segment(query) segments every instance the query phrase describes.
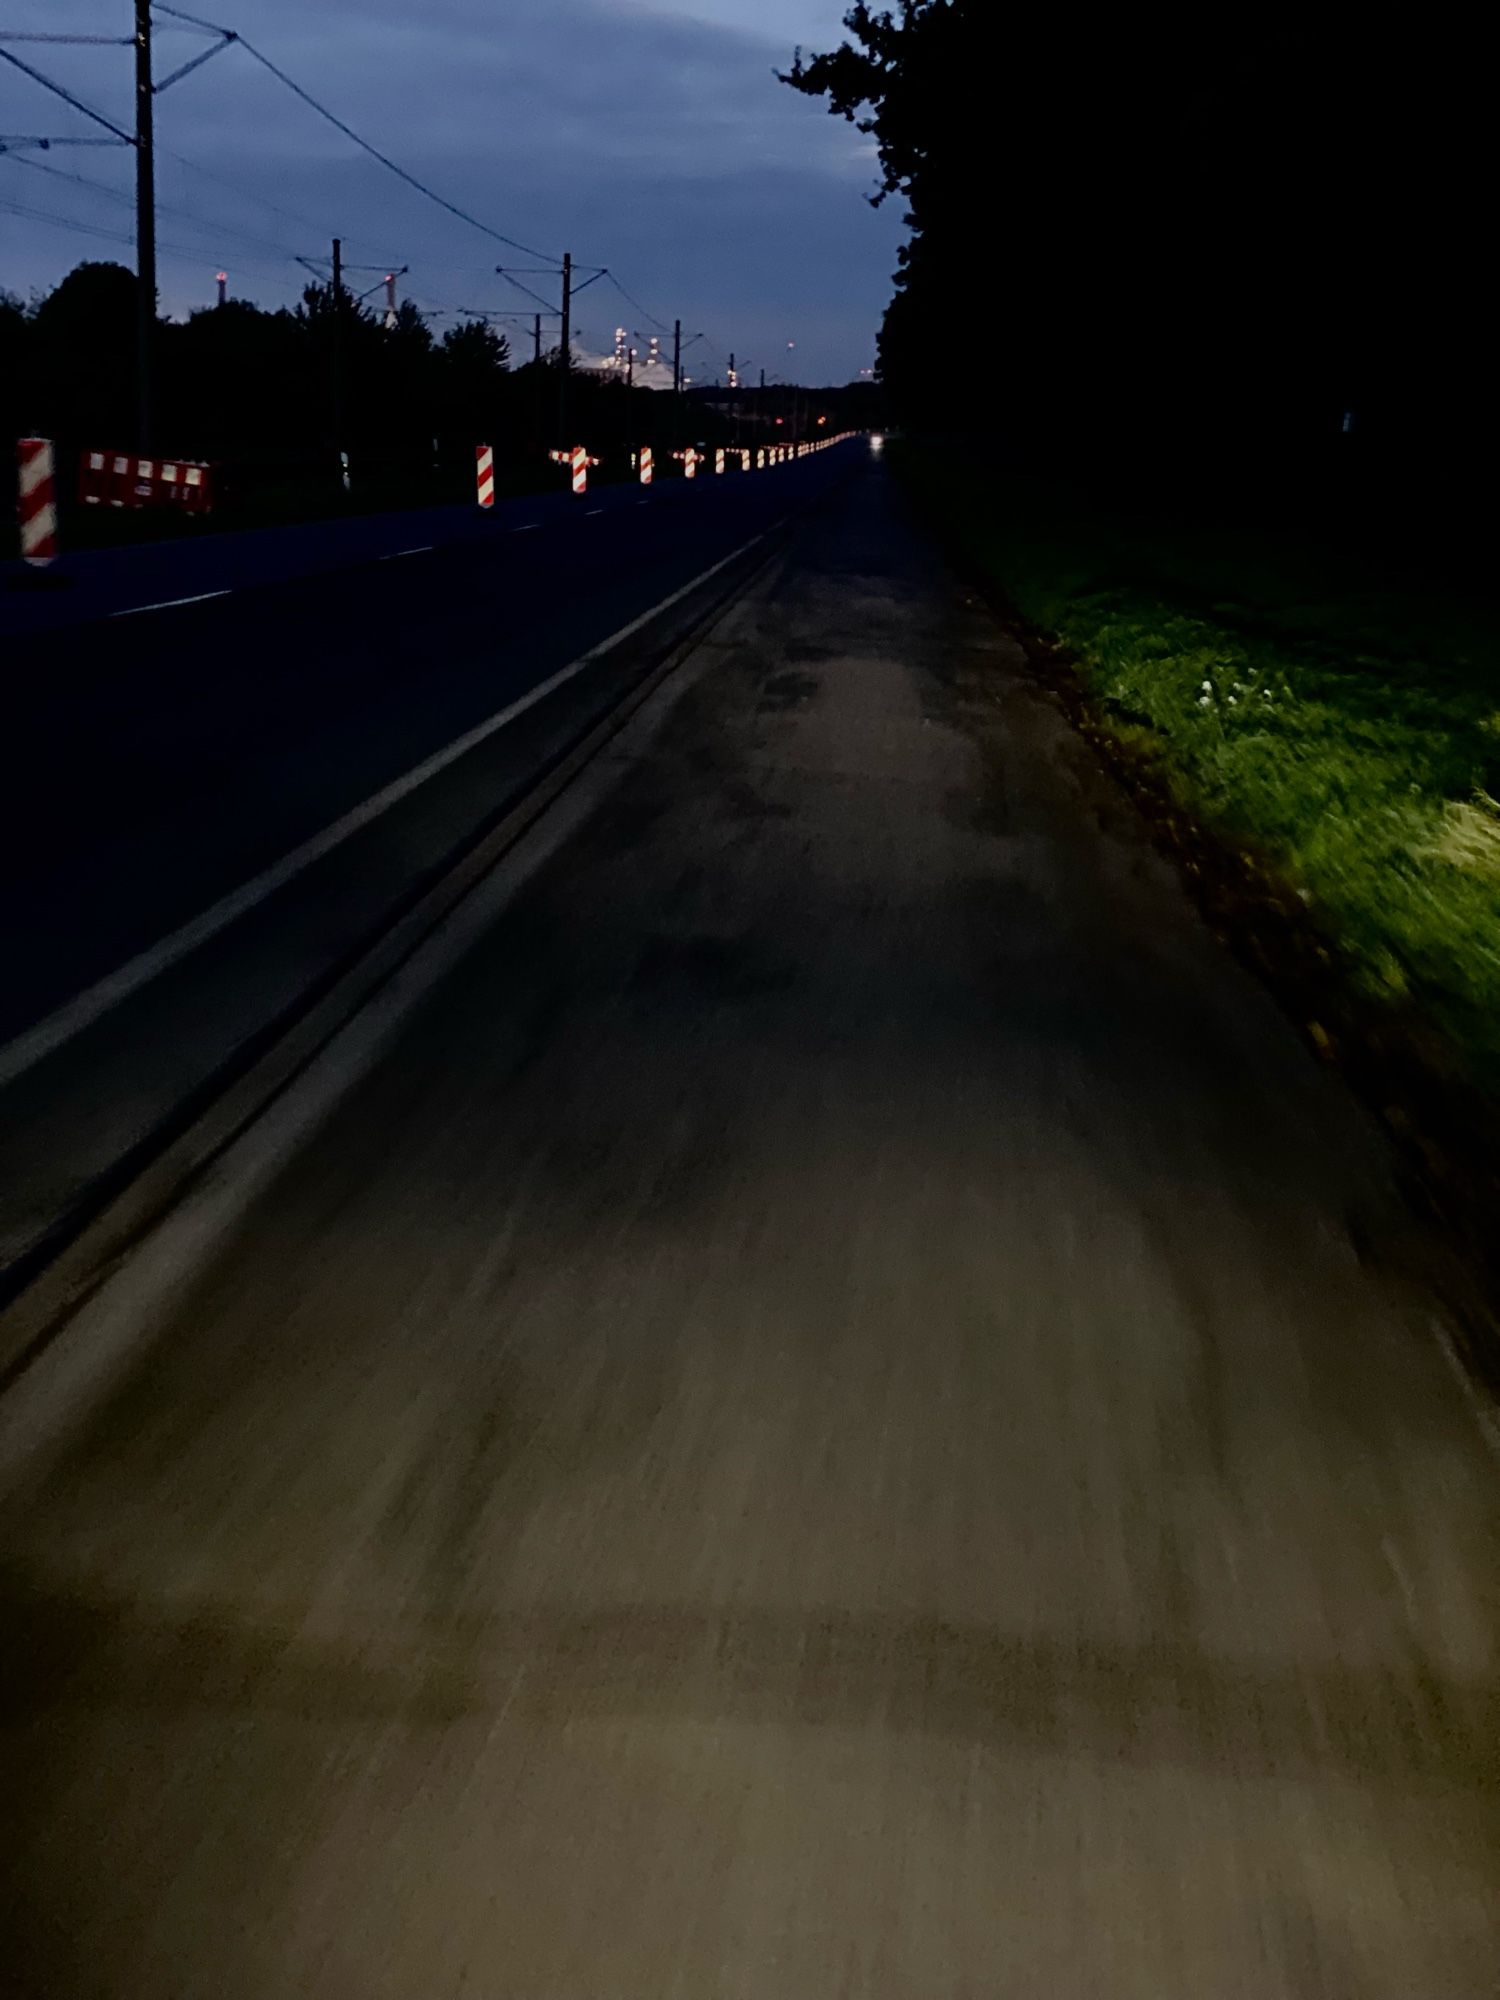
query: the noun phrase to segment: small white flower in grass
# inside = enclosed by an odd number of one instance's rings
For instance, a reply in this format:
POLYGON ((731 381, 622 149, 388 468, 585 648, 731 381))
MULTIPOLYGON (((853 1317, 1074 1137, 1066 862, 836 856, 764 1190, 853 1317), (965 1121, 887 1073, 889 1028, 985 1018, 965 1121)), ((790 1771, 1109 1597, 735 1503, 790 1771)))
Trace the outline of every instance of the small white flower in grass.
POLYGON ((1204 693, 1212 696, 1213 690, 1213 685, 1210 680, 1206 679, 1200 684, 1204 693))
POLYGON ((1206 694, 1199 697, 1198 704, 1201 708, 1208 708, 1212 706, 1212 697, 1206 694))

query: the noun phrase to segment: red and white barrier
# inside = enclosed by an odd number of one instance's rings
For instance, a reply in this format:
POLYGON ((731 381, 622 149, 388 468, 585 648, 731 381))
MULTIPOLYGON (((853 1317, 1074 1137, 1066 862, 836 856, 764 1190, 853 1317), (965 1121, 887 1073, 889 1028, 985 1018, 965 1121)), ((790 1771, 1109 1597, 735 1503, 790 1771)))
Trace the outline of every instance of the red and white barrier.
POLYGON ((53 446, 49 439, 26 438, 18 441, 18 464, 20 543, 22 556, 30 564, 41 566, 53 561, 58 553, 57 520, 55 499, 53 446))
POLYGON ((674 452, 673 456, 683 463, 684 475, 688 480, 696 477, 698 466, 703 456, 695 447, 688 447, 674 452))
POLYGON ((186 512, 212 512, 214 492, 213 466, 205 462, 140 457, 123 453, 89 450, 79 454, 77 490, 79 500, 84 505, 131 509, 170 505, 186 512))
POLYGON ((715 450, 715 461, 714 468, 716 475, 722 475, 726 469, 726 449, 718 446, 715 450))
POLYGON ((478 445, 476 449, 476 466, 477 504, 481 509, 490 510, 494 504, 494 471, 492 446, 478 445))
POLYGON ((653 483, 654 477, 654 458, 652 448, 648 446, 643 446, 640 451, 639 462, 639 477, 641 485, 649 485, 653 483))

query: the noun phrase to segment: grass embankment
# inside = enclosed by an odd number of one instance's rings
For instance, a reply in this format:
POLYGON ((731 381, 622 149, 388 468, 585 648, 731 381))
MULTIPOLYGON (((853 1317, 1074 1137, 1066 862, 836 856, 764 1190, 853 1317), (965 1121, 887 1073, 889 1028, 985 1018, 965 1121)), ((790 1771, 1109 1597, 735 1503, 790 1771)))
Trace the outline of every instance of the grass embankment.
POLYGON ((1100 724, 1127 752, 1144 757, 1178 803, 1208 831, 1264 865, 1304 902, 1360 1002, 1437 1031, 1445 1068, 1500 1095, 1500 613, 1348 555, 1277 543, 1268 536, 1178 521, 1153 525, 988 477, 967 479, 952 456, 908 445, 896 457, 904 477, 972 569, 998 585, 1027 624, 1067 649, 1100 724))

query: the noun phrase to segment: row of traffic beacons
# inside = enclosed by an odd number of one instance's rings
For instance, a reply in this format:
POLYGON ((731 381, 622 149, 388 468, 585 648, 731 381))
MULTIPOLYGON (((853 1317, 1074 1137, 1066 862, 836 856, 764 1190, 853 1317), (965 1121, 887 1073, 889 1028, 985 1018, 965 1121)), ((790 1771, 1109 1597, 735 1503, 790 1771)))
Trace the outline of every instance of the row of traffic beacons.
MULTIPOLYGON (((714 447, 711 452, 694 446, 675 451, 671 456, 682 464, 684 477, 691 480, 712 457, 714 473, 722 475, 731 469, 732 462, 742 472, 772 468, 816 453, 844 441, 855 433, 847 432, 802 442, 758 447, 714 447)), ((550 461, 567 467, 573 494, 587 494, 589 468, 602 462, 581 445, 548 452, 550 461)), ((491 510, 494 503, 493 447, 479 444, 476 449, 476 499, 480 509, 491 510)), ((644 446, 630 456, 640 485, 652 485, 655 475, 655 459, 652 447, 644 446)))

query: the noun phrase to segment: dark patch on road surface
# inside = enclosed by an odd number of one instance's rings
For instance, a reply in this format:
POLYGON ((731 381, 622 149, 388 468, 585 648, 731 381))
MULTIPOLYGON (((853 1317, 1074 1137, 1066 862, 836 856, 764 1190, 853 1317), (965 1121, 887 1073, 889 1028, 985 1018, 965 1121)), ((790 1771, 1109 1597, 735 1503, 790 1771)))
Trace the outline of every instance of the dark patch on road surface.
POLYGON ((659 824, 666 810, 665 801, 638 788, 620 792, 597 809, 590 829, 591 835, 603 844, 629 848, 641 845, 659 824))
POLYGON ((673 992, 682 1003, 694 1008, 740 1001, 789 987, 793 977, 789 966, 772 962, 764 951, 743 936, 658 934, 646 940, 629 983, 634 991, 673 992))
MULTIPOLYGON (((0 1606, 26 1669, 14 1682, 6 1714, 31 1727, 60 1710, 128 1714, 184 1706, 342 1723, 391 1719, 429 1727, 506 1708, 533 1719, 575 1721, 611 1715, 881 1729, 1140 1765, 1163 1763, 1282 1783, 1335 1770, 1363 1787, 1500 1786, 1494 1695, 1481 1686, 1407 1688, 1379 1669, 1337 1664, 1290 1674, 1261 1661, 1220 1658, 1169 1639, 1140 1645, 1082 1635, 1073 1643, 1014 1636, 991 1626, 876 1611, 809 1616, 795 1612, 627 1603, 590 1613, 543 1605, 511 1618, 456 1612, 373 1624, 354 1645, 307 1638, 299 1624, 224 1603, 154 1609, 60 1593, 10 1565, 0 1575, 0 1606), (49 1660, 70 1669, 60 1678, 43 1671, 49 1660)), ((1493 1808, 1465 1812, 1470 1838, 1500 1853, 1493 1808)))
POLYGON ((785 672, 773 676, 764 683, 758 709, 760 713, 781 712, 797 708, 818 694, 820 684, 816 677, 804 673, 785 672))

